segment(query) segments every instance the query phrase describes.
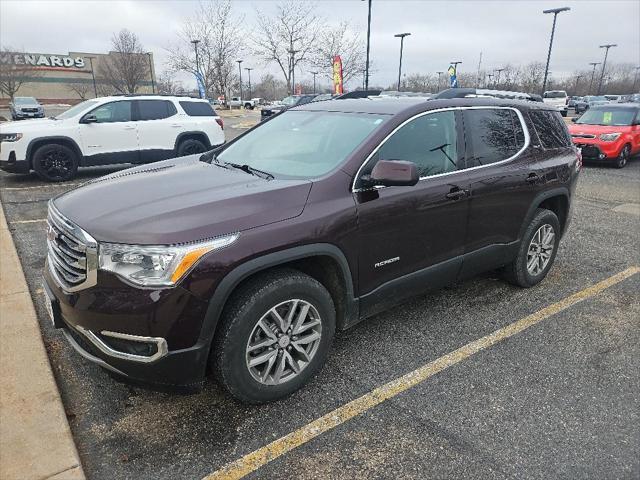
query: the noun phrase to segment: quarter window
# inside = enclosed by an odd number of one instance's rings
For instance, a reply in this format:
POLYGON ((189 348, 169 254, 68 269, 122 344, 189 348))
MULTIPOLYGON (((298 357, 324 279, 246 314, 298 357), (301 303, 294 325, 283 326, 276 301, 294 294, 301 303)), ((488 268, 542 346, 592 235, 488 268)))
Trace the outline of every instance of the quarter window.
POLYGON ((215 112, 209 103, 205 102, 185 101, 179 101, 180 105, 188 116, 216 116, 215 112))
POLYGON ((472 153, 467 162, 467 168, 491 164, 507 159, 513 156, 524 146, 525 140, 524 132, 520 120, 515 112, 510 109, 470 109, 465 111, 464 116, 466 137, 472 153))
POLYGON ((565 125, 559 112, 544 110, 530 111, 530 117, 543 147, 549 149, 567 147, 572 143, 565 125))
POLYGON ((138 112, 139 120, 143 121, 150 120, 157 120, 167 118, 178 112, 172 102, 164 100, 137 100, 138 108, 138 112))
POLYGON ((97 123, 102 123, 125 122, 131 121, 131 113, 132 101, 118 101, 105 104, 93 110, 88 114, 96 116, 97 123))
POLYGON ((458 170, 457 134, 455 120, 455 113, 451 111, 444 111, 424 115, 412 120, 398 130, 380 147, 363 173, 370 173, 377 160, 401 160, 416 163, 420 177, 426 177, 458 170))

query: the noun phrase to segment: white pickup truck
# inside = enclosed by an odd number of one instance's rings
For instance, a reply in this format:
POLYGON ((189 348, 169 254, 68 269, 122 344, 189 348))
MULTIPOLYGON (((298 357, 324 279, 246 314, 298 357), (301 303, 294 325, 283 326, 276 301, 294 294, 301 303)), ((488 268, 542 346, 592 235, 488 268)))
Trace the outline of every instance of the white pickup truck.
POLYGON ((563 117, 566 117, 568 112, 568 97, 566 91, 560 90, 555 90, 551 91, 545 91, 543 95, 543 103, 553 106, 558 109, 563 117))
POLYGON ((239 107, 237 108, 243 107, 246 109, 253 109, 262 103, 262 98, 255 98, 248 100, 243 100, 239 97, 232 97, 229 103, 230 108, 239 107))

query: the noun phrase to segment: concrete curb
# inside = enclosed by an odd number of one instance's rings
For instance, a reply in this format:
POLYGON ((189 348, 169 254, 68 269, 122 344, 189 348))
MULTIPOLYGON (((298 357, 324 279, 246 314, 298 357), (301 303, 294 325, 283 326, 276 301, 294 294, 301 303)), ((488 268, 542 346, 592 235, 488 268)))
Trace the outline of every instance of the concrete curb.
POLYGON ((33 304, 6 220, 0 202, 0 366, 0 462, 0 478, 4 480, 32 478, 46 480, 80 480, 85 478, 84 474, 42 339, 40 329, 33 304))

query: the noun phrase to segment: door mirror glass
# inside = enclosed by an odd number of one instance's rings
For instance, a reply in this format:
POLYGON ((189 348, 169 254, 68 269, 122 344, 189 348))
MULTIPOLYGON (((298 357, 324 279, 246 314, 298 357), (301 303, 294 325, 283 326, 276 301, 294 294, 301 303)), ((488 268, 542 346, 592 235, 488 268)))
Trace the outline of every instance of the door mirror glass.
POLYGON ((381 186, 414 186, 419 180, 419 176, 417 167, 415 163, 406 161, 401 161, 379 160, 374 167, 370 176, 369 183, 381 186))
POLYGON ((86 123, 84 124, 91 123, 95 123, 98 121, 96 116, 92 114, 88 115, 87 115, 82 118, 81 123, 86 123))

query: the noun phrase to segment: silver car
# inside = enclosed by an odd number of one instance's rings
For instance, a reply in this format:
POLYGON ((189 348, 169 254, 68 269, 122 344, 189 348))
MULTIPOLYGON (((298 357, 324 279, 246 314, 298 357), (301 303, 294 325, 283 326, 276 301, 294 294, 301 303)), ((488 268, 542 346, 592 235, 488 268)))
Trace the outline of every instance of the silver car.
POLYGON ((33 97, 14 97, 12 102, 9 105, 12 119, 16 120, 28 118, 44 118, 44 107, 33 97))

